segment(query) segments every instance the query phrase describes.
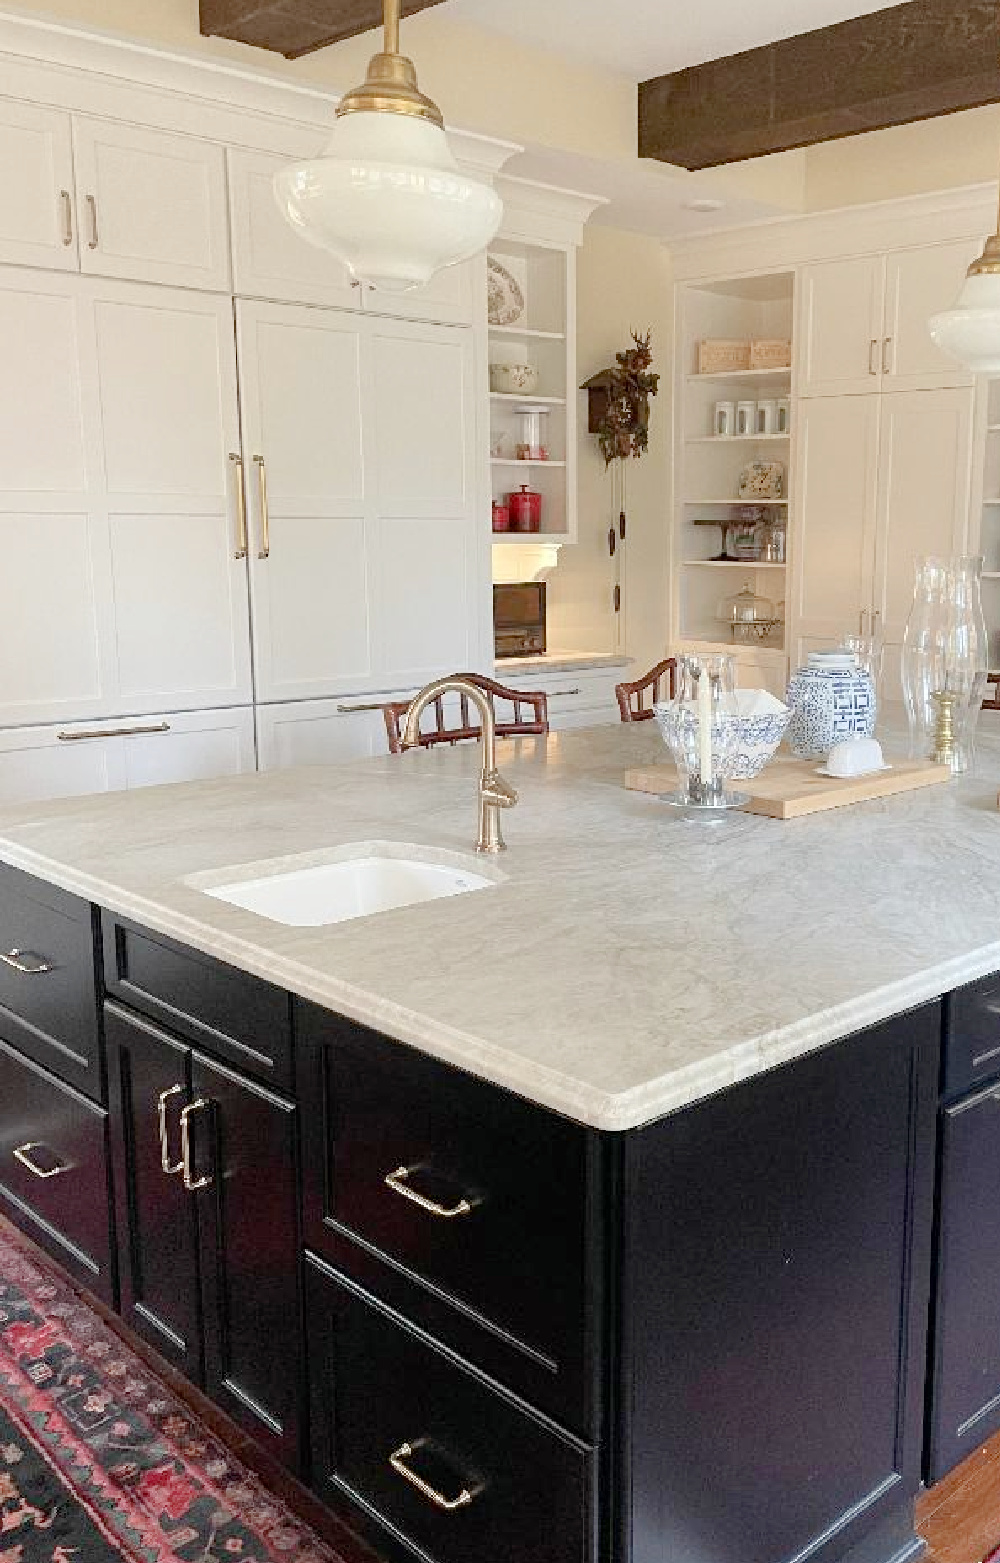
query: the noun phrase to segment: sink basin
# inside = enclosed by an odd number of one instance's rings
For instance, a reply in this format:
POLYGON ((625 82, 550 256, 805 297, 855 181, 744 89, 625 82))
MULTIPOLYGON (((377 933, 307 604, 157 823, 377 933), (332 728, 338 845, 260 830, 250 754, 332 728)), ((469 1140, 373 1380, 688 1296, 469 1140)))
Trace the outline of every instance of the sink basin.
POLYGON ((365 855, 205 888, 203 893, 291 927, 325 926, 431 900, 453 896, 490 887, 497 881, 461 867, 369 852, 365 855))

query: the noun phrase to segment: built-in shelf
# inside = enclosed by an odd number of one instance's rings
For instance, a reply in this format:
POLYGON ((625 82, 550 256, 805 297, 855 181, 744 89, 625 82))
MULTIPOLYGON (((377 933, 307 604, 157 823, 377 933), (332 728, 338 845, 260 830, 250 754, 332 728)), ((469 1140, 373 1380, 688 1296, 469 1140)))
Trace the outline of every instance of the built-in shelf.
MULTIPOLYGON (((761 496, 746 496, 731 498, 700 498, 684 499, 683 504, 690 506, 735 506, 759 508, 767 507, 786 506, 790 502, 786 499, 765 498, 761 496)), ((994 502, 1000 504, 1000 500, 994 502)))
POLYGON ((687 437, 686 444, 707 444, 720 446, 741 443, 752 443, 785 442, 790 440, 790 433, 774 433, 770 434, 753 434, 724 436, 714 435, 696 435, 687 437))
POLYGON ((748 651, 755 655, 769 653, 777 657, 784 657, 784 646, 762 642, 734 642, 730 639, 723 639, 687 632, 681 638, 682 644, 697 644, 708 652, 729 653, 736 651, 748 651))
POLYGON ((984 507, 995 507, 1000 506, 1000 498, 984 498, 983 503, 984 507))
POLYGON ((505 336, 517 339, 530 339, 556 341, 565 341, 565 333, 542 330, 513 325, 509 326, 499 326, 490 324, 489 329, 490 336, 505 336))
POLYGON ((556 545, 563 545, 568 541, 565 533, 539 532, 491 532, 491 540, 494 545, 501 544, 508 544, 525 546, 556 545))
POLYGON ((560 469, 565 468, 566 464, 565 460, 538 460, 514 458, 505 458, 491 457, 491 465, 496 467, 519 468, 545 468, 560 469))
POLYGON ((781 378, 788 378, 791 374, 791 367, 773 368, 721 371, 700 374, 696 373, 688 376, 689 381, 696 382, 712 382, 736 380, 744 381, 781 378))
POLYGON ((996 433, 1000 432, 1000 423, 989 423, 987 426, 987 433, 996 433))
POLYGON ((983 571, 981 578, 985 580, 1000 580, 1000 571, 983 571))
POLYGON ((545 396, 527 392, 521 393, 504 393, 490 392, 490 401, 512 404, 519 406, 531 405, 566 406, 566 398, 559 396, 545 396))
POLYGON ((783 570, 787 567, 784 562, 762 561, 746 559, 736 560, 681 560, 683 567, 698 568, 745 570, 783 570))

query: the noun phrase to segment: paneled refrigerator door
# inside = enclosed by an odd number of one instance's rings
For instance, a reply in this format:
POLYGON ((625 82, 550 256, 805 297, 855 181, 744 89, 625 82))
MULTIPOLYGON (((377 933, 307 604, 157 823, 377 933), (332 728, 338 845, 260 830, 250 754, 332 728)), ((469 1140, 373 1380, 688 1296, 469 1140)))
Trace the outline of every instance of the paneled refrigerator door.
POLYGON ((258 702, 314 698, 371 687, 371 552, 363 377, 367 371, 364 318, 343 312, 239 300, 237 306, 243 440, 247 472, 256 692, 258 702))

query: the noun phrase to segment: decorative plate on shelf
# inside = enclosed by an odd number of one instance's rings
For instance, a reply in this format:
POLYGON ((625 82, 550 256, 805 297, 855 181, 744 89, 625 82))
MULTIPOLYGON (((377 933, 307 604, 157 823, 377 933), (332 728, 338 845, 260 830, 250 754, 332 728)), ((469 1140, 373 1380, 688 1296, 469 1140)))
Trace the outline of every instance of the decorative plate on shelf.
POLYGON ((778 499, 784 497, 784 466, 777 462, 751 462, 742 471, 739 478, 738 493, 740 499, 778 499))
POLYGON ((501 264, 492 257, 487 256, 488 324, 498 326, 513 325, 519 321, 524 311, 525 303, 523 294, 515 277, 501 264))

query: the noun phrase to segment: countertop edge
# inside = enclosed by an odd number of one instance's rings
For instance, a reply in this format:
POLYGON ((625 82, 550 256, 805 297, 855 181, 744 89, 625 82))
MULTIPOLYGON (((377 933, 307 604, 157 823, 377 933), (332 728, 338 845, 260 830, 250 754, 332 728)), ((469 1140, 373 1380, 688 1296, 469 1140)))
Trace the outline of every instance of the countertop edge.
POLYGON ((254 946, 86 873, 75 873, 37 852, 0 837, 0 860, 112 912, 336 1012, 590 1128, 611 1133, 639 1129, 729 1087, 943 995, 954 988, 1000 970, 1000 942, 994 942, 796 1022, 722 1048, 710 1058, 675 1070, 655 1081, 612 1096, 539 1064, 525 1065, 524 1060, 424 1015, 378 998, 344 980, 317 976, 311 969, 285 957, 267 954, 254 946))

